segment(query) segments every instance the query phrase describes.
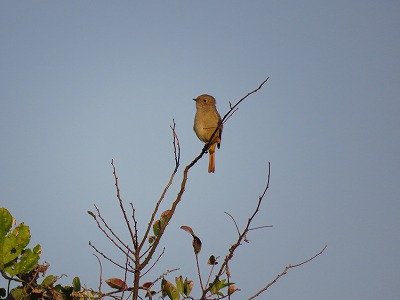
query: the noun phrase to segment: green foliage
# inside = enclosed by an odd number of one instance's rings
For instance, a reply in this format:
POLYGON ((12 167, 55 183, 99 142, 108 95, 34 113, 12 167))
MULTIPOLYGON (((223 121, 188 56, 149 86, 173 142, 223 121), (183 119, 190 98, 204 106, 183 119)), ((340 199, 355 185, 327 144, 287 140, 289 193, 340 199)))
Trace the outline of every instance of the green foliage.
POLYGON ((164 279, 163 279, 161 283, 161 286, 163 297, 168 296, 169 299, 174 300, 179 300, 180 298, 180 296, 178 290, 176 286, 170 282, 164 279))
POLYGON ((220 296, 224 296, 224 294, 220 291, 223 289, 233 284, 234 283, 227 283, 225 279, 220 280, 217 276, 214 281, 210 284, 210 291, 212 294, 216 294, 220 296))
POLYGON ((28 226, 21 223, 12 230, 12 225, 13 219, 8 210, 4 208, 0 208, 0 271, 11 277, 20 274, 27 273, 33 270, 37 264, 40 256, 41 250, 40 245, 36 245, 33 249, 26 248, 30 240, 30 230, 28 226))
POLYGON ((0 298, 20 300, 29 300, 50 299, 61 300, 84 299, 93 299, 98 298, 96 292, 82 290, 79 277, 75 277, 72 282, 72 286, 63 286, 60 284, 56 284, 60 277, 55 275, 48 275, 38 284, 38 278, 45 274, 48 268, 49 264, 38 264, 41 252, 41 246, 37 245, 31 249, 27 247, 30 241, 31 236, 29 227, 22 223, 13 227, 14 219, 8 210, 4 208, 0 208, 0 271, 2 276, 10 282, 17 282, 20 284, 8 292, 5 288, 0 288, 0 298))
POLYGON ((182 276, 180 276, 175 278, 176 286, 179 293, 180 294, 185 297, 191 296, 190 295, 191 291, 193 287, 193 281, 186 278, 184 281, 182 276))
POLYGON ((79 292, 81 289, 81 283, 79 277, 74 277, 72 282, 73 286, 73 291, 75 292, 79 292))

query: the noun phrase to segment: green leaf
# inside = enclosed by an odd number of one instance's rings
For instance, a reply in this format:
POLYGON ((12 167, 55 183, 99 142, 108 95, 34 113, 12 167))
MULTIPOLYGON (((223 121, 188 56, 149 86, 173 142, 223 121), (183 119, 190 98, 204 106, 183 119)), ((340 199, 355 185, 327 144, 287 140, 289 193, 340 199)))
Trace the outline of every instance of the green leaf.
POLYGON ((5 268, 3 270, 11 276, 14 276, 18 274, 28 273, 28 272, 32 271, 37 264, 39 260, 39 254, 34 252, 30 249, 25 249, 22 253, 17 262, 11 264, 5 268))
POLYGON ((10 230, 12 226, 12 222, 13 220, 12 216, 9 211, 5 208, 0 208, 0 244, 6 235, 10 230))
POLYGON ((216 294, 222 296, 223 296, 223 294, 220 290, 234 283, 226 283, 226 279, 218 280, 220 279, 216 276, 215 280, 210 284, 210 291, 212 294, 216 294))
POLYGON ((29 296, 25 290, 21 287, 18 287, 11 290, 11 294, 13 298, 13 299, 18 300, 22 300, 29 299, 29 296))
POLYGON ((50 275, 45 278, 44 279, 41 284, 43 287, 47 288, 52 287, 54 283, 58 280, 58 277, 54 275, 50 275))
POLYGON ((183 295, 183 278, 181 274, 179 277, 175 277, 176 287, 179 294, 183 295))
POLYGON ((153 231, 155 236, 158 236, 160 232, 161 228, 161 222, 160 220, 156 220, 153 224, 153 231))
POLYGON ((73 290, 76 292, 80 291, 81 290, 81 286, 80 279, 79 277, 74 277, 72 282, 73 286, 73 290))
POLYGON ((162 283, 162 289, 163 293, 164 293, 172 300, 179 300, 180 297, 177 289, 172 283, 166 280, 165 279, 162 283))
POLYGON ((32 250, 33 252, 39 255, 41 254, 41 245, 37 244, 32 250))
POLYGON ((29 243, 31 237, 30 232, 30 228, 22 223, 17 226, 11 231, 13 219, 10 213, 4 208, 0 208, 0 270, 11 276, 27 273, 33 270, 37 264, 41 251, 41 245, 36 245, 32 250, 25 248, 29 243))
POLYGON ((194 283, 192 280, 188 280, 187 277, 184 282, 183 288, 183 292, 185 296, 190 296, 191 291, 193 287, 194 283))
POLYGON ((57 291, 62 294, 66 296, 66 299, 71 299, 70 296, 73 291, 73 287, 71 286, 63 286, 60 284, 56 284, 58 285, 54 286, 54 290, 57 291))
POLYGON ((2 248, 2 256, 3 260, 2 261, 4 265, 7 265, 18 257, 29 243, 30 239, 30 231, 29 227, 21 223, 10 233, 4 238, 2 248))

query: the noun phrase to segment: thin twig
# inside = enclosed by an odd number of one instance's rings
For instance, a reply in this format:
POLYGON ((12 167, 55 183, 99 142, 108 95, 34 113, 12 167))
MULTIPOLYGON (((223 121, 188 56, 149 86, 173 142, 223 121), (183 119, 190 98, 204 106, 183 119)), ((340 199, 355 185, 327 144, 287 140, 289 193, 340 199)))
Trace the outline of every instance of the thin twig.
POLYGON ((134 232, 135 230, 134 239, 134 247, 135 251, 138 251, 138 232, 137 221, 135 215, 136 211, 131 201, 130 203, 132 210, 132 218, 134 222, 134 232))
MULTIPOLYGON (((124 279, 125 285, 127 281, 127 279, 128 265, 129 261, 129 257, 127 255, 126 257, 125 264, 124 279)), ((122 292, 121 299, 123 299, 125 291, 124 289, 122 292)))
MULTIPOLYGON (((232 245, 229 249, 228 253, 225 258, 216 276, 220 277, 223 273, 227 264, 233 257, 235 250, 240 246, 242 241, 246 239, 246 235, 254 218, 259 211, 262 201, 269 187, 270 179, 270 175, 271 171, 270 166, 270 162, 268 162, 268 174, 267 179, 266 186, 261 195, 259 196, 257 205, 251 216, 248 220, 246 225, 242 232, 239 236, 235 244, 232 245)), ((208 289, 203 290, 202 298, 200 299, 205 299, 206 294, 210 291, 210 287, 206 288, 208 289)))
POLYGON ((99 258, 96 254, 92 253, 96 258, 98 260, 100 269, 99 282, 99 288, 98 286, 99 293, 103 293, 101 292, 102 282, 102 266, 101 262, 99 258))
POLYGON ((160 259, 164 253, 165 251, 165 247, 164 247, 161 253, 155 261, 150 267, 147 271, 140 275, 142 276, 139 277, 142 277, 146 275, 157 263, 160 259))
MULTIPOLYGON (((104 258, 109 261, 123 270, 125 269, 125 267, 121 265, 114 261, 102 252, 100 251, 89 241, 89 245, 99 254, 104 258)), ((129 272, 134 273, 134 270, 128 270, 129 272)))
POLYGON ((140 259, 141 259, 151 250, 152 246, 153 245, 149 245, 149 247, 145 250, 147 251, 145 251, 140 255, 140 259))
POLYGON ((175 269, 167 270, 163 273, 155 280, 152 282, 152 286, 153 285, 157 282, 162 279, 170 273, 174 272, 180 269, 178 268, 173 268, 175 269))
POLYGON ((129 257, 132 261, 134 260, 133 258, 129 256, 129 252, 130 252, 129 247, 116 235, 108 224, 102 216, 100 212, 100 211, 96 205, 94 205, 95 208, 97 212, 97 216, 101 219, 102 222, 108 230, 120 243, 122 245, 129 251, 127 252, 125 251, 104 229, 98 220, 96 216, 96 218, 94 218, 99 228, 108 239, 122 252, 129 257))
POLYGON ((299 263, 292 265, 291 264, 287 265, 281 273, 280 273, 270 282, 263 288, 255 294, 249 298, 247 299, 249 300, 254 299, 264 292, 268 290, 271 286, 277 282, 277 280, 286 275, 289 270, 295 268, 299 267, 313 260, 318 256, 320 255, 326 250, 327 246, 326 244, 321 251, 320 249, 320 251, 310 258, 299 263))
POLYGON ((180 163, 180 145, 178 136, 176 133, 176 124, 174 118, 173 120, 173 126, 170 126, 172 130, 173 134, 173 144, 174 150, 175 166, 175 170, 173 171, 177 171, 179 167, 180 163))
MULTIPOLYGON (((170 176, 169 180, 164 189, 156 205, 152 214, 145 233, 141 242, 138 248, 139 253, 147 240, 147 239, 156 215, 158 211, 160 205, 164 199, 166 194, 173 182, 173 180, 177 172, 179 166, 180 160, 180 146, 178 137, 175 130, 175 121, 173 121, 173 126, 171 126, 172 131, 173 135, 174 157, 175 161, 175 167, 171 175, 170 176)), ((144 268, 147 264, 151 257, 149 257, 149 258, 143 265, 144 268)))
POLYGON ((236 228, 239 236, 240 236, 240 231, 236 222, 233 216, 229 213, 225 211, 224 213, 228 215, 232 220, 233 221, 236 228))
POLYGON ((256 230, 266 228, 271 228, 274 226, 272 225, 263 225, 265 226, 261 226, 250 228, 249 227, 248 231, 256 230))
POLYGON ((201 289, 204 290, 204 286, 203 286, 201 274, 199 264, 198 255, 199 254, 195 253, 196 261, 197 269, 200 283, 201 289))
POLYGON ((237 108, 235 108, 227 117, 223 122, 224 125, 230 117, 239 109, 237 108))
POLYGON ((116 172, 116 169, 114 163, 114 159, 111 160, 112 170, 113 168, 114 183, 116 190, 116 195, 122 212, 129 232, 131 236, 132 243, 134 243, 135 239, 133 230, 132 229, 128 218, 124 207, 122 198, 120 194, 119 184, 118 179, 116 172))

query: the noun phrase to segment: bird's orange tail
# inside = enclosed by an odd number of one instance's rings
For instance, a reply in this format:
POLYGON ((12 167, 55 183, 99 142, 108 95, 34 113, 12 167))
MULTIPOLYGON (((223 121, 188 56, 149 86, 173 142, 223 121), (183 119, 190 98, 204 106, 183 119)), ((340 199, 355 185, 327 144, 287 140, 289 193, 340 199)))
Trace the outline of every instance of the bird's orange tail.
POLYGON ((208 172, 210 173, 214 173, 215 171, 215 145, 217 144, 214 144, 210 146, 209 151, 209 161, 208 172))

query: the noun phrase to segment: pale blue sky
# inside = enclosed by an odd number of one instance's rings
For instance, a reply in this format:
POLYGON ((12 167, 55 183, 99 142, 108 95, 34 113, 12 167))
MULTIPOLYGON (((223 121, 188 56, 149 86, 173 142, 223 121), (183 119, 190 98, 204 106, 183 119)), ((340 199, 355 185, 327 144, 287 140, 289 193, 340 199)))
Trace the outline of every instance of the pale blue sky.
MULTIPOLYGON (((225 126, 221 150, 217 152, 216 174, 207 174, 207 160, 203 159, 192 169, 184 198, 164 240, 166 253, 160 265, 147 279, 157 277, 167 268, 181 267, 177 274, 193 277, 195 268, 190 237, 178 227, 190 224, 203 242, 202 260, 206 260, 209 254, 224 256, 236 235, 233 225, 223 212, 228 210, 243 226, 265 184, 267 161, 272 165, 271 187, 255 225, 273 225, 273 228, 252 232, 249 238, 252 242, 239 249, 231 265, 232 278, 242 290, 236 299, 245 299, 274 278, 286 264, 299 262, 329 244, 326 253, 311 263, 293 271, 275 285, 261 299, 399 299, 400 253, 400 135, 400 3, 396 1, 178 1, 134 2, 130 1, 0 1, 0 205, 8 208, 17 219, 31 226, 33 242, 43 245, 42 261, 51 262, 50 274, 68 274, 67 284, 76 274, 90 287, 97 287, 98 267, 87 240, 112 254, 119 255, 102 236, 85 212, 96 203, 120 233, 125 230, 115 201, 110 161, 115 157, 124 199, 135 203, 140 223, 144 225, 173 167, 170 123, 175 119, 182 148, 182 164, 189 163, 202 147, 192 130, 195 107, 191 99, 202 93, 215 95, 220 113, 224 114, 232 102, 246 94, 269 75, 271 79, 264 88, 245 102, 225 126)), ((122 276, 118 271, 105 265, 105 278, 122 276)), ((166 201, 172 200, 178 187, 179 175, 166 201)))

